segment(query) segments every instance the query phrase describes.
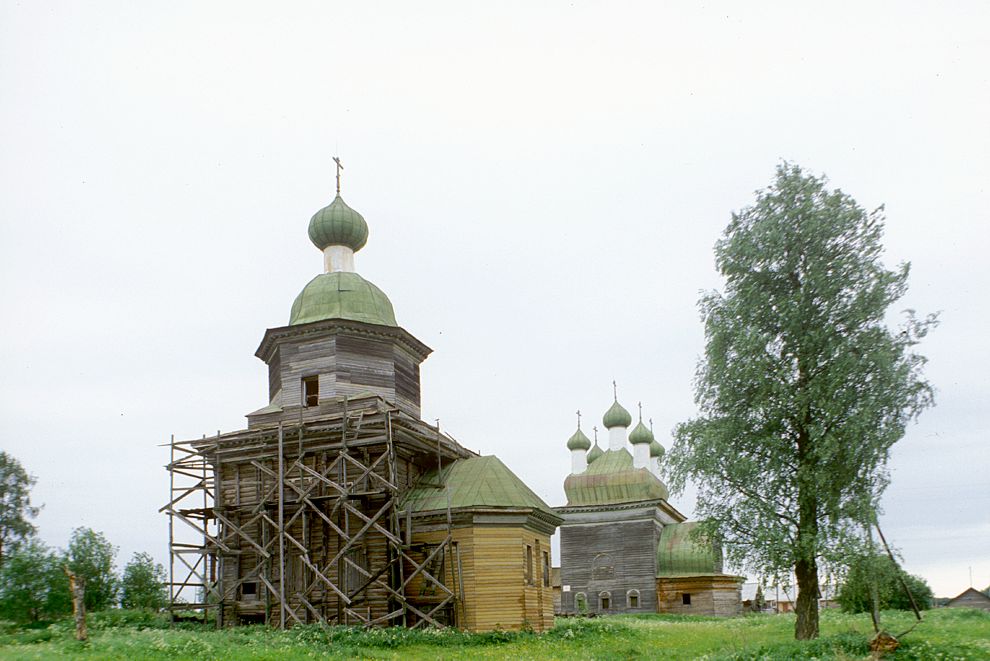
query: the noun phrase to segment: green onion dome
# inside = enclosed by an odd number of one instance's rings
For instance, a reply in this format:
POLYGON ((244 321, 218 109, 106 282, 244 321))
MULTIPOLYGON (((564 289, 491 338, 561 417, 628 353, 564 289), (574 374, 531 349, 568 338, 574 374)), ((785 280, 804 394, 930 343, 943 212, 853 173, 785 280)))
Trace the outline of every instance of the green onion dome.
POLYGON ((309 282, 293 303, 290 315, 289 325, 298 325, 328 319, 343 319, 387 326, 397 326, 392 305, 386 295, 375 285, 353 272, 333 272, 318 275, 309 282))
POLYGON ((603 425, 608 429, 616 427, 629 427, 632 421, 630 413, 616 401, 606 412, 603 417, 603 425))
POLYGON ((654 441, 654 437, 651 431, 640 421, 630 433, 628 439, 630 443, 634 445, 641 444, 648 444, 654 441))
POLYGON ((665 451, 664 447, 657 441, 653 440, 650 444, 650 456, 660 458, 664 455, 665 451))
POLYGON ((591 442, 585 434, 579 428, 570 438, 567 443, 567 448, 570 450, 589 450, 591 447, 591 442))
POLYGON ((331 204, 318 211, 310 220, 308 231, 311 240, 321 251, 331 245, 341 245, 349 247, 354 251, 358 251, 366 244, 369 232, 367 224, 361 214, 349 207, 338 194, 331 204))
POLYGON ((596 442, 587 455, 587 460, 588 464, 590 464, 602 456, 603 456, 604 452, 596 442))

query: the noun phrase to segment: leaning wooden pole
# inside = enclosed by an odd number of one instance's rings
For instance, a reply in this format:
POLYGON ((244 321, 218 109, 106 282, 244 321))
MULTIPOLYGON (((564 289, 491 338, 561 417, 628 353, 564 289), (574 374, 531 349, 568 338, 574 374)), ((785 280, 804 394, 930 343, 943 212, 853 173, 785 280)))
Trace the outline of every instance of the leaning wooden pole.
POLYGON ((922 617, 920 610, 908 585, 904 577, 904 574, 896 560, 881 530, 877 521, 873 521, 886 552, 894 566, 900 583, 909 598, 915 615, 918 621, 922 621, 922 617))

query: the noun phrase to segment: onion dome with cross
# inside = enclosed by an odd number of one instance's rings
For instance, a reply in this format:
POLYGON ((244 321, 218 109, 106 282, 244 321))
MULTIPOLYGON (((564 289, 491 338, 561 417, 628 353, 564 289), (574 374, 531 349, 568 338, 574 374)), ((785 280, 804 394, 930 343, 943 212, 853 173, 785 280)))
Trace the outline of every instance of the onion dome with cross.
POLYGON ((368 237, 368 226, 361 214, 349 207, 340 196, 340 181, 343 167, 338 157, 334 157, 337 169, 337 195, 330 204, 317 212, 310 221, 308 231, 310 239, 324 254, 324 272, 310 281, 294 301, 290 314, 289 325, 297 325, 328 319, 342 319, 386 326, 397 326, 392 305, 387 296, 376 286, 356 273, 354 266, 354 254, 366 244, 368 237))

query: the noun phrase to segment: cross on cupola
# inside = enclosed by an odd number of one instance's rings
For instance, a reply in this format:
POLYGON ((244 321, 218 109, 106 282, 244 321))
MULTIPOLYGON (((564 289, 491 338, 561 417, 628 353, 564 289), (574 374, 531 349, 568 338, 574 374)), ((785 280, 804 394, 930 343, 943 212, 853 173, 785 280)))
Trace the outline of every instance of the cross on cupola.
POLYGON ((341 190, 341 173, 343 169, 343 166, 339 157, 335 156, 332 158, 336 165, 336 192, 339 197, 341 190))

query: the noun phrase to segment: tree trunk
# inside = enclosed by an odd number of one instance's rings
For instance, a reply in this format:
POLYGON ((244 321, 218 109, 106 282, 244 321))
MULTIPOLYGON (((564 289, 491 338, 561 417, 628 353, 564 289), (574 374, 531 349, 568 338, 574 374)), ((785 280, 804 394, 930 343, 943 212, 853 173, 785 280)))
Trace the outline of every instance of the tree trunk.
POLYGON ((796 613, 795 636, 796 640, 810 640, 819 637, 819 620, 818 603, 819 587, 817 567, 818 504, 808 485, 799 483, 799 524, 797 532, 795 572, 798 590, 797 600, 795 607, 796 613))
POLYGON ((85 582, 81 577, 77 577, 67 566, 63 568, 65 573, 69 577, 70 589, 73 600, 73 611, 76 628, 75 640, 82 641, 87 640, 87 633, 85 617, 85 605, 84 601, 85 587, 85 582))
POLYGON ((795 566, 795 570, 798 587, 798 593, 796 605, 796 613, 795 638, 799 640, 808 640, 817 638, 819 634, 819 618, 818 601, 819 587, 816 560, 799 560, 795 566))

